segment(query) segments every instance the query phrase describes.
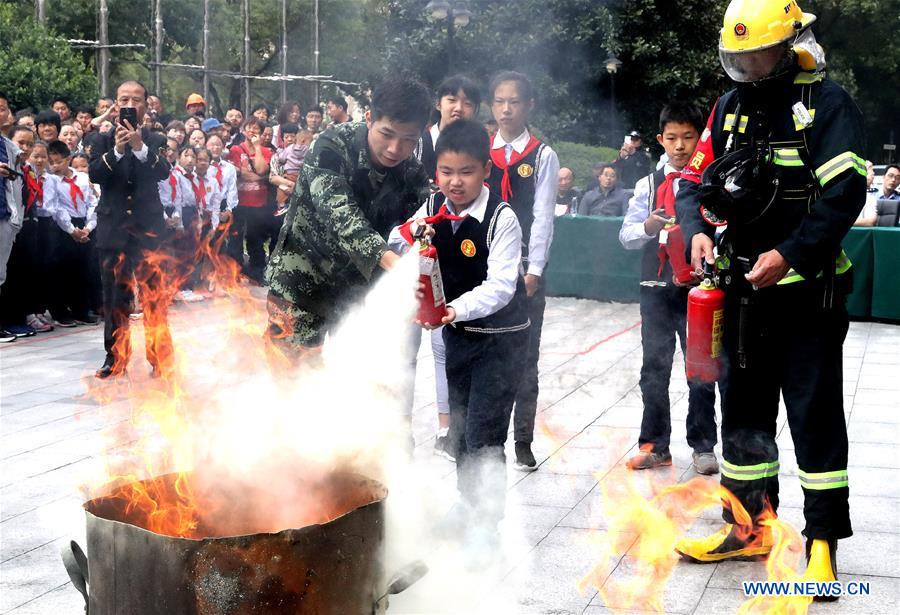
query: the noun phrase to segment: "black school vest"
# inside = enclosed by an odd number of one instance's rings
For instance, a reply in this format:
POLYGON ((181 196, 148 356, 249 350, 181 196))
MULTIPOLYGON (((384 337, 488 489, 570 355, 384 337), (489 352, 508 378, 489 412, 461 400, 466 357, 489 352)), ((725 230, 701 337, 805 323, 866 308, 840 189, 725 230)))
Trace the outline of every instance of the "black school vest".
POLYGON ((434 181, 436 176, 436 156, 431 134, 430 130, 426 130, 422 133, 421 142, 421 149, 419 158, 430 180, 434 181))
MULTIPOLYGON (((498 214, 504 208, 509 206, 491 192, 482 223, 472 217, 465 217, 454 234, 451 221, 446 220, 436 225, 432 242, 437 250, 445 297, 448 303, 486 281, 488 268, 488 257, 498 214)), ((479 319, 458 323, 457 327, 469 333, 490 334, 511 332, 526 329, 530 323, 527 312, 527 296, 523 277, 520 273, 514 295, 508 304, 493 314, 479 319)), ((434 215, 444 202, 444 194, 437 193, 428 200, 428 215, 434 215)))
MULTIPOLYGON (((533 151, 515 165, 510 166, 509 171, 510 183, 512 194, 509 204, 517 216, 523 233, 523 259, 527 261, 531 229, 534 219, 534 201, 538 176, 541 171, 539 164, 545 144, 541 143, 533 151)), ((499 197, 502 193, 501 186, 503 170, 494 165, 488 180, 488 185, 491 192, 499 197)))
MULTIPOLYGON (((664 287, 670 284, 672 277, 671 266, 667 258, 661 273, 659 269, 659 258, 658 253, 660 246, 658 237, 654 237, 644 245, 642 254, 641 271, 641 286, 658 287, 664 287)), ((665 174, 664 169, 659 169, 650 175, 650 191, 648 201, 648 210, 651 212, 662 207, 662 204, 658 204, 659 187, 665 182, 665 174)))

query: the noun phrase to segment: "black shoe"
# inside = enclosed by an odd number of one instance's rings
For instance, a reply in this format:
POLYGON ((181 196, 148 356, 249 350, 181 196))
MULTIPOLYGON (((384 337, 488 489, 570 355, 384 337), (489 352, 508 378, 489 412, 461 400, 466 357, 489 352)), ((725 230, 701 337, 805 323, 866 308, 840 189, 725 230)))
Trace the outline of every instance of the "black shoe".
POLYGON ((0 343, 7 343, 14 342, 18 337, 13 333, 9 332, 4 329, 0 329, 0 343))
POLYGON ((448 435, 440 435, 436 437, 434 448, 434 453, 439 456, 452 462, 456 462, 454 450, 448 435))
POLYGON ((536 460, 532 452, 530 442, 515 442, 516 465, 515 463, 516 469, 521 471, 532 472, 537 470, 537 465, 536 460))
POLYGON ((124 367, 117 367, 114 359, 107 358, 102 366, 95 372, 95 376, 99 379, 105 379, 125 373, 124 367))
POLYGON ((100 318, 94 313, 89 311, 87 314, 80 316, 76 316, 74 319, 74 323, 82 325, 95 325, 100 322, 100 318))
POLYGON ((62 317, 60 318, 54 318, 53 323, 56 326, 63 328, 72 328, 77 326, 77 324, 72 318, 62 317))

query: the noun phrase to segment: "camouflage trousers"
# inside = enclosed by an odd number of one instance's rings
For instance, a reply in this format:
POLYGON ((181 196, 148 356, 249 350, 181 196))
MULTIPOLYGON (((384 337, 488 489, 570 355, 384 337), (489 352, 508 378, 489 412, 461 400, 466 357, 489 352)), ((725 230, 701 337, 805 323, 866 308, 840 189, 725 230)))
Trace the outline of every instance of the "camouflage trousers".
POLYGON ((286 300, 276 296, 270 293, 267 299, 268 325, 267 330, 267 337, 276 343, 309 348, 322 346, 330 322, 328 318, 303 309, 286 300))

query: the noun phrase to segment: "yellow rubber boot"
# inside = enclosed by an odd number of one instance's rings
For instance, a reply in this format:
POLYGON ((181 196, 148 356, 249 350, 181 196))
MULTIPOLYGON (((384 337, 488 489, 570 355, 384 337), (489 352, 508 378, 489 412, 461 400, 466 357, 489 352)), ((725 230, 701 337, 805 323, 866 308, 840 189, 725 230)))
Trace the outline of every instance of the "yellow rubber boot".
MULTIPOLYGON (((836 542, 832 542, 822 539, 813 539, 808 544, 807 567, 802 579, 805 582, 829 583, 837 580, 836 573, 836 542)), ((814 601, 835 601, 840 597, 836 595, 822 595, 814 597, 814 601)))
POLYGON ((723 528, 713 534, 702 538, 692 539, 682 539, 676 544, 675 549, 684 559, 697 563, 710 563, 728 560, 743 561, 752 561, 761 559, 768 555, 772 548, 771 531, 767 528, 759 528, 749 533, 731 524, 726 524, 723 528))

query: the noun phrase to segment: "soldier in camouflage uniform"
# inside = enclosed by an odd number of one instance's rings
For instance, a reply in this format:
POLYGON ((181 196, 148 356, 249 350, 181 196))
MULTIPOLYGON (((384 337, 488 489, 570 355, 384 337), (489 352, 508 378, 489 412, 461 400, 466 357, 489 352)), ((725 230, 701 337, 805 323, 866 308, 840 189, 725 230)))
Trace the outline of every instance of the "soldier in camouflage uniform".
POLYGON ((270 260, 267 272, 269 287, 269 336, 283 346, 312 348, 322 344, 327 331, 353 302, 361 298, 382 269, 390 269, 399 257, 390 251, 385 240, 391 229, 412 215, 429 194, 429 180, 422 166, 412 155, 431 109, 430 95, 422 84, 408 80, 391 80, 375 89, 366 122, 339 124, 322 133, 306 156, 276 248, 270 260))

